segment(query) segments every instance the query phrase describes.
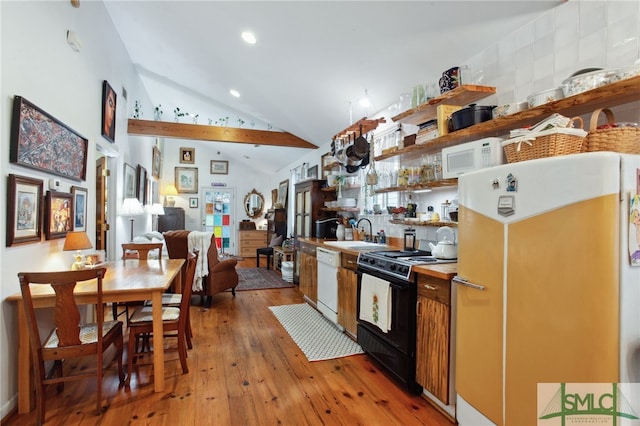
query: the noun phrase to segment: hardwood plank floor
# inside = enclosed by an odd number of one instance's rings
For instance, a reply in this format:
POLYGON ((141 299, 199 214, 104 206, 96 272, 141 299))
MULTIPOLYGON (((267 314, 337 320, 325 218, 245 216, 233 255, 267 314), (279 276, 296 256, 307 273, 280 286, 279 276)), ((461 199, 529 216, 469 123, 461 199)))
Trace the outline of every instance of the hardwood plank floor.
MULTIPOLYGON (((176 354, 168 354, 171 360, 166 363, 166 392, 153 393, 152 366, 140 366, 132 375, 130 388, 119 388, 114 368, 104 380, 105 410, 99 417, 94 414, 95 380, 68 383, 63 393, 57 394, 54 386, 47 390, 47 425, 267 425, 271 424, 296 425, 452 425, 449 421, 421 397, 406 393, 389 378, 365 354, 327 361, 309 362, 267 307, 277 305, 303 303, 302 296, 296 288, 237 292, 235 299, 229 292, 215 296, 209 309, 192 305, 191 317, 194 333, 193 348, 188 355, 189 374, 183 375, 176 354)), ((35 411, 26 415, 14 415, 2 422, 7 425, 35 424, 35 411)), ((255 267, 255 258, 240 262, 239 266, 255 267)))

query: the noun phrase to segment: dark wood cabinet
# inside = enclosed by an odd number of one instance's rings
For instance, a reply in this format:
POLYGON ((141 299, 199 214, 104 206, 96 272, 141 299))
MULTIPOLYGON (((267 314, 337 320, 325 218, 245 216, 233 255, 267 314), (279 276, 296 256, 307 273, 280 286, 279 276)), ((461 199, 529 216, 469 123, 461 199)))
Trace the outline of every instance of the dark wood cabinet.
POLYGON ((310 180, 299 183, 295 185, 295 205, 294 228, 294 234, 296 238, 307 238, 316 236, 315 221, 335 216, 335 212, 329 212, 323 211, 324 203, 328 198, 328 193, 322 191, 322 188, 326 186, 326 180, 310 180))
POLYGON ((185 230, 185 212, 183 208, 177 207, 164 207, 165 214, 158 216, 158 232, 164 232, 172 230, 185 230))

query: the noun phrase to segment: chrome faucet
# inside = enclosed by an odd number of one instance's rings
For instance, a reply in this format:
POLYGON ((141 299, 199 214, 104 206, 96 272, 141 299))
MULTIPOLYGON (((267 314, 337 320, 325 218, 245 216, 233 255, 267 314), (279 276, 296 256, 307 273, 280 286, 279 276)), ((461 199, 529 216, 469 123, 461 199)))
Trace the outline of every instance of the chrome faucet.
POLYGON ((368 237, 366 234, 365 237, 365 241, 373 241, 372 229, 372 225, 371 221, 367 218, 362 218, 358 220, 356 224, 356 228, 358 228, 360 223, 360 222, 364 221, 368 222, 369 226, 369 232, 368 237))

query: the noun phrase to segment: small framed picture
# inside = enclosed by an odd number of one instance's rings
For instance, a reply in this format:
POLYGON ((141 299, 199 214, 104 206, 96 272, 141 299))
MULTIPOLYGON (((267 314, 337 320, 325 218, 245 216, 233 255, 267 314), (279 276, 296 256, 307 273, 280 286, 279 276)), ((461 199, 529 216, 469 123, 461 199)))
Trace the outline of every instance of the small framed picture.
POLYGON ((189 164, 194 164, 195 160, 195 148, 187 148, 181 147, 180 150, 180 163, 189 164))
POLYGON ((102 118, 102 136, 106 138, 109 142, 114 143, 115 139, 116 111, 116 94, 115 92, 106 80, 103 81, 102 118))
POLYGON ((198 169, 194 167, 193 168, 183 167, 175 167, 175 185, 178 193, 191 193, 198 194, 198 169))
POLYGON ((86 231, 87 211, 87 205, 88 189, 75 186, 71 186, 71 190, 73 202, 72 201, 73 221, 73 231, 86 231))
POLYGON ((212 160, 210 162, 210 174, 228 174, 228 161, 224 161, 212 160))
POLYGON ((278 193, 278 200, 277 204, 278 204, 283 207, 280 208, 286 208, 287 206, 287 198, 289 181, 288 179, 283 181, 279 184, 278 193))
POLYGON ((136 168, 126 163, 124 165, 124 198, 137 198, 137 173, 136 168))
POLYGON ((7 227, 6 240, 7 247, 23 243, 34 242, 41 242, 41 221, 43 185, 43 181, 38 179, 9 174, 8 179, 7 227))
POLYGON ((154 145, 153 149, 152 166, 152 174, 153 178, 158 179, 160 179, 161 175, 161 171, 162 161, 161 153, 158 147, 154 145))
POLYGON ((198 198, 196 197, 192 197, 190 198, 189 199, 189 204, 190 208, 198 208, 198 198))
POLYGON ((316 165, 307 169, 307 174, 306 178, 309 179, 317 179, 318 177, 318 165, 316 165))
POLYGON ((144 167, 139 164, 136 170, 136 196, 142 205, 146 205, 148 202, 146 195, 147 191, 147 171, 144 167))
POLYGON ((72 202, 72 194, 52 191, 47 191, 45 203, 45 224, 44 228, 46 240, 65 238, 67 231, 72 231, 73 227, 72 202))

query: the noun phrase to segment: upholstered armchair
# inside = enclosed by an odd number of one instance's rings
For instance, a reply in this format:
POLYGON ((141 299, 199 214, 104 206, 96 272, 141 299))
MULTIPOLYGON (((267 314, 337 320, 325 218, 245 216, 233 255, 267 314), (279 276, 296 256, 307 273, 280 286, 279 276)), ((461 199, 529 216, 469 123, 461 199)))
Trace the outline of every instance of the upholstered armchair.
MULTIPOLYGON (((217 248, 215 241, 215 236, 212 235, 207 257, 208 269, 208 273, 203 279, 203 291, 194 293, 207 297, 205 306, 209 308, 213 296, 227 289, 231 289, 232 295, 235 296, 235 287, 237 286, 239 278, 235 269, 237 262, 235 259, 231 259, 219 260, 217 248)), ((187 259, 188 251, 188 236, 191 231, 185 230, 174 230, 163 233, 169 258, 180 258, 187 259)), ((185 283, 185 285, 191 285, 194 283, 185 283)), ((186 276, 185 269, 182 276, 186 276)), ((184 268, 186 268, 186 262, 184 268)))

